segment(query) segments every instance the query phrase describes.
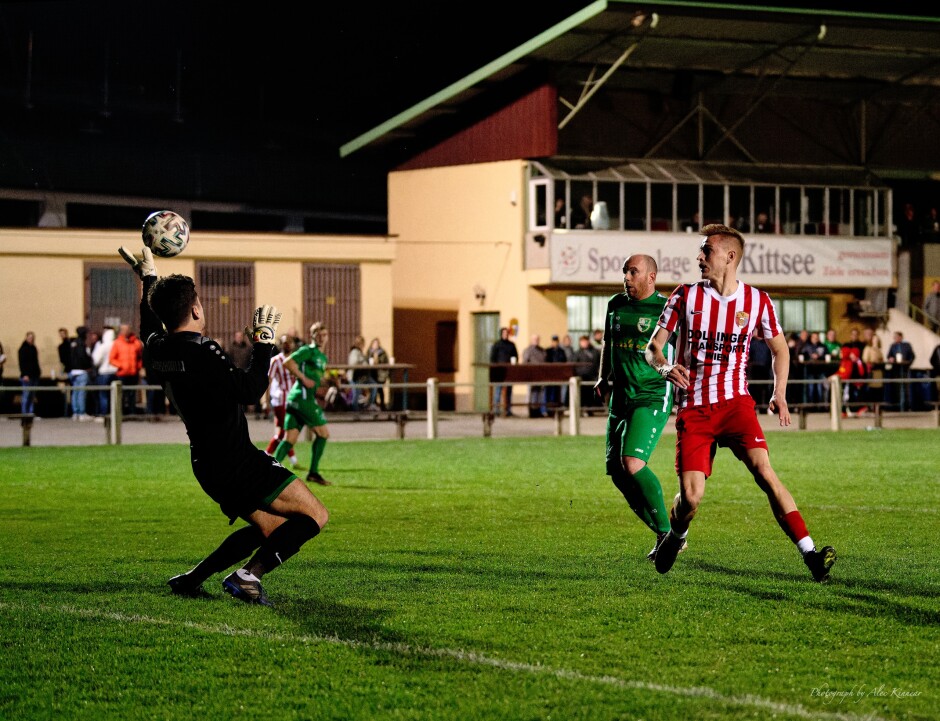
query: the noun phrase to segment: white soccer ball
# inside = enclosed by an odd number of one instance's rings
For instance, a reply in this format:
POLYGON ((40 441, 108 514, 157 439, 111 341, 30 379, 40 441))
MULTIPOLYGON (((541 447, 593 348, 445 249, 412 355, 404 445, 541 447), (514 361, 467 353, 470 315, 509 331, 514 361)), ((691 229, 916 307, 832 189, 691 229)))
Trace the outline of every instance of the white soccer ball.
POLYGON ((144 244, 151 249, 152 253, 158 256, 167 258, 176 256, 185 250, 189 241, 190 233, 188 223, 182 216, 171 210, 161 210, 150 214, 146 219, 142 228, 142 235, 144 244))

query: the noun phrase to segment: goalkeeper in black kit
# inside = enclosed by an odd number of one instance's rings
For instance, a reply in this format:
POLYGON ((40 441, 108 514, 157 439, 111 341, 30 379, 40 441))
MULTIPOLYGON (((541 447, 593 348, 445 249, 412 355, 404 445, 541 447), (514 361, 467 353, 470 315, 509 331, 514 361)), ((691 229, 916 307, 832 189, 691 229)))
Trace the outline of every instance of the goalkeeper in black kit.
POLYGON ((190 440, 192 470, 201 487, 218 505, 233 524, 239 517, 249 523, 230 534, 219 547, 192 569, 167 581, 172 593, 184 596, 203 595, 202 584, 211 576, 249 559, 222 581, 223 590, 246 603, 272 606, 261 585, 260 579, 299 551, 303 544, 317 535, 329 519, 327 510, 303 481, 252 443, 242 406, 257 403, 267 386, 269 362, 273 351, 280 314, 272 305, 256 308, 251 327, 247 329, 254 342, 249 368, 238 369, 217 342, 202 335, 206 323, 204 310, 191 277, 175 274, 158 279, 151 250, 145 247, 137 257, 122 247, 119 252, 143 281, 143 295, 140 306, 145 365, 150 379, 158 380, 183 422, 190 440))

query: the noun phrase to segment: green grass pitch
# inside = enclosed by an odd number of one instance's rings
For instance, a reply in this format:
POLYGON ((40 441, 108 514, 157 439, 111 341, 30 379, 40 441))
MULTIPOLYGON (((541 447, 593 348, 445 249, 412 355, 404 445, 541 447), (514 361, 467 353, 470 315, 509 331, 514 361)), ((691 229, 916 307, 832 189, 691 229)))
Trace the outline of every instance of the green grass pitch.
MULTIPOLYGON (((300 553, 264 580, 275 609, 247 606, 223 594, 219 575, 207 584, 211 599, 180 599, 169 594, 165 579, 192 566, 230 531, 227 521, 194 482, 184 445, 0 449, 0 719, 697 719, 940 719, 940 566, 937 562, 940 450, 937 429, 874 432, 771 434, 771 456, 776 470, 791 490, 818 545, 832 544, 840 556, 829 585, 815 584, 741 464, 722 448, 688 544, 670 574, 659 576, 645 558, 653 540, 603 474, 603 438, 470 439, 331 443, 321 471, 337 485, 313 489, 331 511, 330 525, 300 553)), ((671 500, 676 484, 672 467, 674 436, 664 436, 651 462, 671 500)))

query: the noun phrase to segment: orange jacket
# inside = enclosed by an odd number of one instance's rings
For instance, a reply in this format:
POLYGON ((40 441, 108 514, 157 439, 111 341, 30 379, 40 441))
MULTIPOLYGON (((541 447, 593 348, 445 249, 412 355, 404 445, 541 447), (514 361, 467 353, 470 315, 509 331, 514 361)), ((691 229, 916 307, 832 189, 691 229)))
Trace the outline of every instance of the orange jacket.
POLYGON ((109 356, 109 362, 117 368, 116 376, 134 376, 139 374, 143 366, 142 356, 143 346, 141 342, 132 332, 127 338, 120 334, 114 341, 109 356))

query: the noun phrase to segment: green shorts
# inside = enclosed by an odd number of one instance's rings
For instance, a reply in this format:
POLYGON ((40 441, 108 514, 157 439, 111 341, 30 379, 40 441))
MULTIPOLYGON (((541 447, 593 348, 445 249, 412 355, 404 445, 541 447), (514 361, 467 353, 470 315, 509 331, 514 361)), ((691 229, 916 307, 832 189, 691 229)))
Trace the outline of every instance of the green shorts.
POLYGON ((302 404, 296 404, 288 403, 286 409, 284 425, 285 430, 290 430, 295 429, 299 430, 306 426, 313 427, 322 426, 328 424, 321 406, 314 401, 310 401, 302 404))
POLYGON ((660 408, 636 406, 627 409, 625 415, 621 416, 610 414, 607 421, 607 446, 606 450, 607 474, 611 476, 611 468, 618 470, 622 468, 621 457, 632 456, 648 462, 669 418, 669 414, 660 408))

